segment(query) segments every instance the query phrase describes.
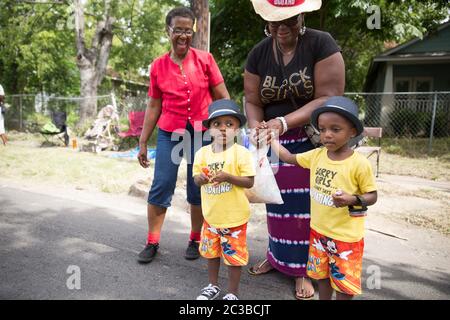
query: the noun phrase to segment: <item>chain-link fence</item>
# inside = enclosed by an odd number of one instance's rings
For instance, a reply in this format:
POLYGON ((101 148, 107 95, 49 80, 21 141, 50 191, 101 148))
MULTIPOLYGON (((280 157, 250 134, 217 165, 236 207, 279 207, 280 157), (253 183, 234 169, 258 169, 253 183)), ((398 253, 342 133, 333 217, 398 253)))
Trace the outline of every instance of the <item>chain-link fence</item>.
POLYGON ((137 96, 130 96, 118 97, 116 98, 118 111, 121 117, 126 117, 129 111, 145 111, 146 107, 147 107, 148 97, 145 95, 139 95, 137 96))
MULTIPOLYGON (((345 95, 355 101, 360 106, 360 116, 366 127, 383 127, 383 137, 390 138, 424 140, 428 140, 428 151, 432 151, 433 139, 450 138, 450 92, 402 92, 400 93, 346 93, 345 95)), ((6 95, 6 102, 9 106, 6 113, 5 122, 7 130, 33 131, 33 124, 39 123, 39 117, 49 116, 51 111, 65 111, 68 115, 68 124, 74 125, 79 116, 80 103, 84 99, 80 97, 59 97, 40 94, 23 95, 6 95)), ((126 121, 129 111, 145 110, 147 103, 147 96, 117 96, 113 94, 96 96, 98 110, 109 104, 115 105, 120 117, 126 121)))
MULTIPOLYGON (((28 131, 36 131, 38 126, 44 122, 45 117, 50 118, 51 111, 63 111, 67 113, 67 121, 69 125, 74 125, 79 117, 80 105, 85 98, 79 97, 60 97, 52 95, 38 94, 21 94, 17 95, 6 95, 5 101, 8 106, 5 117, 5 125, 7 130, 28 131)), ((134 110, 145 110, 147 100, 147 96, 136 96, 116 97, 113 93, 108 95, 100 95, 95 97, 97 108, 96 113, 103 107, 107 105, 114 105, 117 109, 117 111, 121 118, 127 118, 128 112, 134 110)))
POLYGON ((432 148, 433 138, 450 138, 450 92, 403 92, 399 93, 346 93, 345 95, 357 102, 360 108, 360 116, 366 127, 383 127, 383 137, 414 139, 424 138, 428 139, 430 152, 432 148))

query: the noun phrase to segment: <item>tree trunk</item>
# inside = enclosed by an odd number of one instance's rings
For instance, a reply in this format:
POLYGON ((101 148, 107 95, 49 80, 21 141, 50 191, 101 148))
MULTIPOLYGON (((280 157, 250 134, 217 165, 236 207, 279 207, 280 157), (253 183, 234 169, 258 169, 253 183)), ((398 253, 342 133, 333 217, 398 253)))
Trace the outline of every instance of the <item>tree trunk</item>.
POLYGON ((81 86, 80 87, 80 94, 83 99, 80 102, 80 107, 79 114, 80 118, 79 121, 79 125, 81 125, 89 119, 94 117, 97 112, 97 98, 96 100, 97 92, 97 84, 95 70, 92 66, 82 67, 81 68, 79 63, 81 86))
POLYGON ((208 28, 209 20, 209 5, 208 0, 191 0, 191 8, 195 15, 197 20, 196 25, 196 32, 195 36, 193 40, 192 46, 198 49, 209 51, 208 44, 208 40, 209 32, 208 28))
POLYGON ((105 11, 102 19, 98 21, 95 33, 92 40, 91 48, 87 48, 85 44, 84 21, 84 9, 82 0, 74 0, 77 56, 77 63, 80 73, 80 81, 81 85, 80 92, 82 99, 80 102, 80 109, 79 113, 80 117, 78 125, 82 125, 90 118, 95 116, 97 112, 97 95, 98 87, 101 83, 105 74, 111 48, 113 35, 112 26, 115 18, 109 16, 109 7, 105 1, 105 11))

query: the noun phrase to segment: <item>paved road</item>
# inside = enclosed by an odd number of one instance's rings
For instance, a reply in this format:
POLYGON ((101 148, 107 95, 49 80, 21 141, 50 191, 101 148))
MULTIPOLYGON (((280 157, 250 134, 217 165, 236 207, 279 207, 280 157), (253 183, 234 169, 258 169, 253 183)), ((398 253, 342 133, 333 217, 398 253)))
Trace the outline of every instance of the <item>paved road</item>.
MULTIPOLYGON (((75 190, 71 193, 62 192, 56 196, 22 187, 12 187, 0 184, 0 299, 192 299, 197 295, 199 288, 206 284, 207 274, 206 264, 202 260, 188 261, 182 258, 188 234, 189 216, 183 212, 172 209, 164 226, 159 257, 147 266, 136 263, 136 256, 145 241, 146 229, 145 202, 141 199, 75 190), (75 289, 78 284, 74 276, 80 271, 80 289, 75 289)), ((364 267, 364 295, 359 299, 450 299, 450 278, 448 245, 443 251, 429 243, 425 250, 416 248, 413 238, 417 230, 411 230, 408 242, 375 232, 368 232, 366 239, 366 257, 364 267)), ((241 299, 293 299, 293 281, 275 271, 264 276, 255 277, 243 272, 241 287, 241 299)), ((262 217, 254 217, 249 228, 249 246, 251 250, 251 262, 255 262, 263 256, 265 249, 265 227, 262 217)), ((225 285, 226 271, 225 267, 221 271, 221 281, 225 285)), ((448 238, 442 237, 442 241, 448 242, 448 238)), ((439 240, 440 235, 432 234, 439 240)))

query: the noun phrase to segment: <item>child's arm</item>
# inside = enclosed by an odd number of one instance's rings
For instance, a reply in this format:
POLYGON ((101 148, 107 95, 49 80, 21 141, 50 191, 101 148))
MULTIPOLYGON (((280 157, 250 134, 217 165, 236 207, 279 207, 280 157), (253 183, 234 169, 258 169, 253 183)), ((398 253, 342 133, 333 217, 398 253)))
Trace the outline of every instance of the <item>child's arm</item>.
POLYGON ((223 171, 219 171, 211 180, 211 182, 216 185, 222 182, 227 182, 234 185, 245 188, 250 188, 253 186, 254 182, 254 177, 252 176, 235 176, 230 174, 223 171))
POLYGON ((299 166, 299 165, 296 158, 296 154, 294 154, 290 153, 287 149, 280 144, 279 140, 272 138, 271 141, 272 152, 276 152, 275 153, 283 162, 299 166))
MULTIPOLYGON (((332 195, 334 203, 336 207, 352 206, 359 205, 359 202, 355 195, 346 194, 346 193, 341 191, 340 193, 336 193, 332 195)), ((372 191, 374 192, 369 192, 359 196, 365 200, 367 206, 369 206, 375 204, 377 200, 377 191, 372 191)))

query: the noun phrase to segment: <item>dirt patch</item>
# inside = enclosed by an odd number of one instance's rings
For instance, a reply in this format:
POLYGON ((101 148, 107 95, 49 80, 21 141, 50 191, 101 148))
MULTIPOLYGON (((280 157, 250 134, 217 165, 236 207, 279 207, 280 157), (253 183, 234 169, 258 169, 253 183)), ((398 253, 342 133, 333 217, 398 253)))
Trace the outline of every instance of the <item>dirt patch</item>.
POLYGON ((389 220, 400 222, 407 226, 409 224, 435 230, 447 236, 450 236, 450 183, 442 181, 438 182, 421 178, 397 176, 398 175, 383 175, 377 181, 379 192, 379 198, 377 202, 370 210, 372 213, 383 216, 389 220))

